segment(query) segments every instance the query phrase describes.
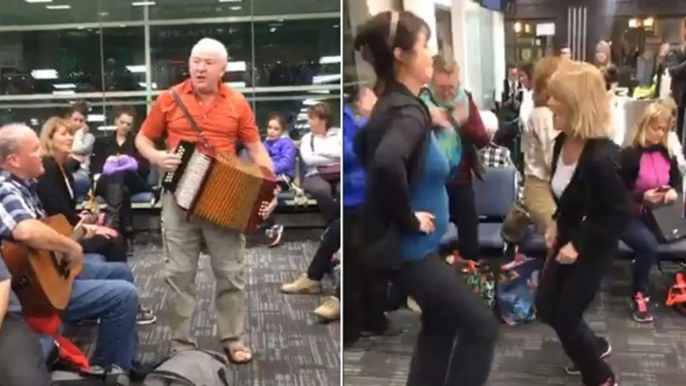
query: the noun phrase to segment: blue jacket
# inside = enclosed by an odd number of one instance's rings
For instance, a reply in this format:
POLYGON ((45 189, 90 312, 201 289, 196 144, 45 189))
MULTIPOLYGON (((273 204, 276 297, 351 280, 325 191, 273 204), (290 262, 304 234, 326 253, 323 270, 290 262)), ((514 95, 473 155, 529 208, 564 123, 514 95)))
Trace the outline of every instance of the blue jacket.
POLYGON ((365 172, 354 150, 354 139, 359 130, 366 124, 366 118, 358 118, 349 106, 345 106, 343 113, 343 201, 344 207, 356 207, 360 205, 364 202, 365 188, 365 172))
POLYGON ((275 140, 265 139, 264 145, 272 161, 274 168, 274 175, 284 174, 292 178, 295 178, 296 158, 297 150, 293 142, 289 137, 284 136, 275 140))

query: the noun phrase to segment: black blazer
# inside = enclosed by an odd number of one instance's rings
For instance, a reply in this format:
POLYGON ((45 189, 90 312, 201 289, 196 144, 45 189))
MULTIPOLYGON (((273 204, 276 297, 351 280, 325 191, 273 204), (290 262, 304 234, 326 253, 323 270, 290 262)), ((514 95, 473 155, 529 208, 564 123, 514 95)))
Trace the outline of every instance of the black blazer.
POLYGON ((98 138, 95 142, 92 155, 90 169, 92 174, 96 174, 101 173, 107 158, 113 155, 125 154, 134 157, 138 163, 137 173, 146 180, 150 170, 150 164, 148 160, 141 156, 135 146, 135 135, 130 131, 125 140, 120 147, 116 140, 116 133, 106 137, 98 138))
POLYGON ((48 216, 59 214, 64 214, 73 227, 80 221, 80 217, 76 210, 76 200, 70 193, 67 183, 72 187, 72 192, 74 192, 75 184, 73 176, 65 166, 66 176, 66 180, 56 161, 51 157, 43 157, 44 173, 38 180, 37 187, 37 194, 45 211, 48 216))
POLYGON ((367 123, 357 134, 355 140, 355 152, 367 173, 365 199, 362 210, 363 238, 362 260, 381 269, 397 269, 401 265, 399 248, 401 231, 419 231, 419 224, 410 205, 410 190, 420 179, 422 174, 432 128, 430 113, 425 104, 404 86, 397 83, 390 83, 378 100, 367 123))
MULTIPOLYGON (((556 251, 570 241, 579 254, 579 261, 593 262, 613 257, 617 251, 619 238, 624 226, 630 218, 632 207, 628 192, 621 178, 620 167, 617 161, 619 147, 608 139, 588 139, 577 163, 576 169, 569 184, 559 199, 553 194, 557 204, 557 210, 554 216, 556 220, 558 234, 556 251)), ((554 176, 566 134, 562 133, 555 139, 551 176, 554 176)))
POLYGON ((655 151, 661 152, 666 158, 670 160, 670 178, 669 185, 679 193, 681 190, 682 179, 676 158, 669 155, 668 150, 661 146, 642 148, 637 148, 632 146, 622 149, 619 155, 619 163, 621 168, 622 178, 627 188, 631 193, 634 202, 639 203, 643 203, 643 192, 634 192, 634 186, 639 174, 641 156, 644 152, 655 151))

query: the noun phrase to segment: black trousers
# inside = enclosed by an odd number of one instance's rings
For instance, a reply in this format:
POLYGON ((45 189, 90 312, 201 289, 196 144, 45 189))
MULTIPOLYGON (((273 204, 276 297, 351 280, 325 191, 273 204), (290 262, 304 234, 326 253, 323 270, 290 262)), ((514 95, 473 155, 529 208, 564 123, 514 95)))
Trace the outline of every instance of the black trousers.
POLYGON ((344 291, 343 340, 344 344, 350 344, 359 339, 362 330, 378 334, 382 333, 388 328, 389 322, 385 314, 388 307, 388 298, 390 275, 380 271, 364 263, 360 258, 362 244, 360 208, 344 210, 344 238, 343 243, 344 261, 344 291))
POLYGON ((598 347, 599 338, 595 334, 583 320, 583 314, 594 299, 600 287, 602 278, 609 269, 612 260, 607 257, 612 253, 586 257, 586 262, 581 259, 585 257, 580 255, 576 263, 569 265, 562 265, 552 258, 548 260, 542 274, 536 296, 536 307, 539 319, 554 329, 566 354, 581 372, 584 385, 591 386, 599 386, 614 374, 611 369, 600 357, 601 353, 598 347), (595 260, 592 264, 588 262, 595 260))
POLYGON ((131 206, 131 196, 151 189, 146 180, 136 172, 129 171, 115 173, 110 175, 101 175, 97 182, 96 194, 103 197, 108 207, 110 226, 120 230, 125 233, 129 233, 132 226, 133 214, 131 206))
POLYGON ((334 265, 332 261, 332 257, 336 251, 340 250, 341 221, 338 219, 331 223, 325 232, 318 248, 309 265, 307 275, 310 280, 321 281, 326 274, 328 272, 332 269, 334 265))
POLYGON ((457 228, 459 237, 459 245, 458 249, 461 258, 476 261, 480 258, 478 238, 478 231, 479 219, 476 210, 475 198, 471 183, 461 183, 447 185, 451 221, 453 221, 457 228))
POLYGON ((490 373, 497 336, 498 323, 493 313, 479 295, 473 292, 459 276, 434 253, 421 260, 404 264, 397 278, 398 283, 422 308, 421 327, 412 359, 407 386, 446 386, 450 385, 469 386, 484 386, 490 373))
POLYGON ((314 175, 303 178, 302 187, 304 191, 308 193, 316 200, 324 220, 327 224, 340 217, 340 206, 339 202, 340 190, 340 182, 333 183, 325 180, 318 175, 314 175))
POLYGON ((88 239, 79 240, 84 253, 95 253, 103 255, 108 262, 127 262, 127 246, 122 236, 120 235, 109 239, 104 236, 96 235, 88 239))
POLYGON ((38 337, 29 327, 19 314, 7 314, 0 329, 0 386, 50 386, 52 382, 38 337))

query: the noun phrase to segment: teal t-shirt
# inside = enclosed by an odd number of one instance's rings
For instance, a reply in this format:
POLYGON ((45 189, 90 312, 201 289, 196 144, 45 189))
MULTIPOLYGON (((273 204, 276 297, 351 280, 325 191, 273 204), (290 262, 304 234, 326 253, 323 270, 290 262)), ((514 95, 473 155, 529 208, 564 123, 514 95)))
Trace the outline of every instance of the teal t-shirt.
POLYGON ((435 230, 432 234, 426 234, 415 231, 404 233, 401 239, 401 259, 408 261, 421 259, 430 254, 437 251, 441 239, 447 230, 449 221, 449 206, 446 185, 450 171, 448 162, 434 135, 432 135, 428 147, 424 167, 420 178, 410 193, 410 205, 413 212, 423 211, 431 213, 435 216, 434 220, 435 230))

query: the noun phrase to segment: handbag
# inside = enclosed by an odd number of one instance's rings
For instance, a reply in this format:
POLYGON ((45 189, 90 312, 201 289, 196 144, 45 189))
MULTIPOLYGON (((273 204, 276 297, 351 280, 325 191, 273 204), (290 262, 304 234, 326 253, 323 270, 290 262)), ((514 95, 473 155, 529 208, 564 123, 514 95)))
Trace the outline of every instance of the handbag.
POLYGON ((533 222, 527 210, 522 204, 515 202, 510 208, 507 213, 501 228, 501 238, 507 243, 516 244, 521 242, 525 237, 530 226, 533 222))
POLYGON ((648 226, 656 237, 659 243, 666 244, 672 243, 686 237, 686 222, 683 217, 684 205, 682 196, 680 196, 674 203, 666 205, 661 205, 646 209, 648 226))
MULTIPOLYGON (((331 183, 335 183, 340 181, 340 173, 341 175, 340 167, 340 163, 335 164, 322 166, 317 166, 316 169, 320 177, 324 180, 331 183)), ((311 136, 310 147, 314 153, 314 135, 311 136)))

